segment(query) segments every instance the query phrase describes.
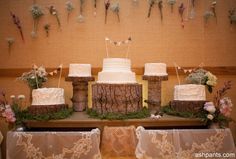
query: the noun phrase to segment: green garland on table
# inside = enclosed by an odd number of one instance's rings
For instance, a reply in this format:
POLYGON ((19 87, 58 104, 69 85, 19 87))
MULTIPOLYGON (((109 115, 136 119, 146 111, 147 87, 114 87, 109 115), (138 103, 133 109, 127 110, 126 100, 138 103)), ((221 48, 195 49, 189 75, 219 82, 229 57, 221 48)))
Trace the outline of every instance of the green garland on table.
POLYGON ((53 120, 63 119, 68 117, 72 115, 73 111, 73 108, 63 109, 57 112, 45 114, 37 115, 30 114, 28 110, 27 109, 23 110, 21 110, 17 104, 16 104, 12 106, 12 108, 15 114, 16 120, 16 125, 22 125, 25 121, 30 120, 44 121, 53 120))
POLYGON ((111 120, 120 120, 133 119, 137 119, 146 118, 150 116, 150 113, 148 109, 147 108, 143 108, 143 109, 137 112, 134 112, 126 114, 112 113, 100 114, 95 111, 96 110, 89 109, 87 110, 87 114, 92 118, 104 119, 111 120))

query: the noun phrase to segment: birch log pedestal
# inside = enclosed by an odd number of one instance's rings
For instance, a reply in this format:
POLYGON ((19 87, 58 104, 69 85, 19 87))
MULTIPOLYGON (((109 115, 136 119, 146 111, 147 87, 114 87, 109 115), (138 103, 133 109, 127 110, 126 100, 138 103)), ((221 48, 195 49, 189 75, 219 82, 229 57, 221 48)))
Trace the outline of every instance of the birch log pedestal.
POLYGON ((67 77, 66 76, 65 81, 72 82, 73 90, 73 96, 71 100, 73 103, 73 107, 74 111, 83 111, 87 109, 88 107, 88 83, 89 81, 93 81, 96 79, 93 77, 67 77))
POLYGON ((146 101, 148 105, 148 107, 151 113, 159 113, 161 105, 161 97, 162 81, 166 81, 168 80, 168 76, 150 76, 144 75, 143 78, 143 80, 147 80, 148 82, 148 99, 146 101))

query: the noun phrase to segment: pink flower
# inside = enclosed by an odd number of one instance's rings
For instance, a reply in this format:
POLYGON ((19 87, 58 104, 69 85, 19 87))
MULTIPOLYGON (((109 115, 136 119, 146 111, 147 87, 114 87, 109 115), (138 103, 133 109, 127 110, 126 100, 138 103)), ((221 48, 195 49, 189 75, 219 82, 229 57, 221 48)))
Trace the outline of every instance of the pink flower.
POLYGON ((5 110, 2 114, 3 117, 5 117, 7 122, 14 123, 16 120, 15 115, 10 106, 8 105, 6 105, 6 109, 5 110))
POLYGON ((221 114, 222 114, 227 117, 229 117, 231 113, 233 105, 231 99, 226 97, 220 100, 220 110, 221 114))

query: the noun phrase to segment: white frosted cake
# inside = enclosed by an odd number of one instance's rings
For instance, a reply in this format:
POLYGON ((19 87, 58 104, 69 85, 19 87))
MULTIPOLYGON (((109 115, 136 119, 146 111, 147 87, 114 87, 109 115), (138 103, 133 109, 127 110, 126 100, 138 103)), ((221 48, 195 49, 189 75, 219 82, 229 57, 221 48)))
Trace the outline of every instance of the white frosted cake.
POLYGON ((67 76, 72 77, 91 77, 91 65, 89 64, 70 64, 69 67, 69 75, 67 76))
POLYGON ((40 88, 38 89, 34 89, 32 92, 32 106, 34 106, 41 105, 39 106, 46 105, 56 105, 65 104, 64 93, 64 89, 60 88, 40 88))
POLYGON ((151 76, 166 76, 168 75, 167 72, 166 66, 167 67, 165 63, 147 63, 146 62, 145 67, 144 75, 151 76))
POLYGON ((185 101, 205 101, 206 99, 205 87, 204 85, 190 84, 187 84, 183 85, 176 85, 174 89, 174 100, 185 101))
POLYGON ((129 59, 123 58, 105 58, 103 61, 103 69, 102 71, 98 73, 98 83, 118 83, 116 84, 125 83, 137 83, 136 80, 135 73, 131 71, 131 62, 129 59))

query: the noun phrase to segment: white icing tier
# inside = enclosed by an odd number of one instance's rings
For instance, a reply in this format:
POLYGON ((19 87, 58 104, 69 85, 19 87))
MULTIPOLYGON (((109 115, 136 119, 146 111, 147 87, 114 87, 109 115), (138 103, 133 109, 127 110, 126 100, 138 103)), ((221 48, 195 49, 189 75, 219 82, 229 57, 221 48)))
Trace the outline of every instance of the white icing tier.
POLYGON ((64 93, 64 89, 60 88, 40 88, 38 89, 34 89, 32 92, 32 105, 52 105, 65 104, 64 93))
POLYGON ((174 100, 189 101, 202 101, 206 100, 205 86, 203 85, 190 84, 187 84, 183 85, 176 85, 174 89, 174 100))
POLYGON ((121 58, 105 58, 103 61, 103 68, 102 72, 99 72, 98 75, 98 83, 118 83, 116 84, 123 83, 136 83, 135 73, 131 71, 131 63, 129 59, 121 58))
POLYGON ((69 67, 69 75, 67 76, 72 77, 90 77, 91 75, 91 65, 89 64, 70 64, 69 67))
POLYGON ((166 64, 164 63, 146 63, 145 66, 145 70, 144 75, 151 76, 165 76, 169 75, 167 73, 166 64))

